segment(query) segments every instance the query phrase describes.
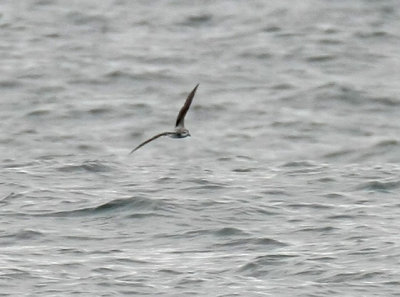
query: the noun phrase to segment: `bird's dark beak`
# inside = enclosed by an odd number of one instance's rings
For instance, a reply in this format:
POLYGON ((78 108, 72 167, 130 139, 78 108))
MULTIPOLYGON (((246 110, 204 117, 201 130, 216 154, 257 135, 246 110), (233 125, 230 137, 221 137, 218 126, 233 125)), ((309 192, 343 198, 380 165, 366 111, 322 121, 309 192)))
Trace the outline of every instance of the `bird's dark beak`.
POLYGON ((188 136, 191 137, 190 133, 189 132, 188 136))

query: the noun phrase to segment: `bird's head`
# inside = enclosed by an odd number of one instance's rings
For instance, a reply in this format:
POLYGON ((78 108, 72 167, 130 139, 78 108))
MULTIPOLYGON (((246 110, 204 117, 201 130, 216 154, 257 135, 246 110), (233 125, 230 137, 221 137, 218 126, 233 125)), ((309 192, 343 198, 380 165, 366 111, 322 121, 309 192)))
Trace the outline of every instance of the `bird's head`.
POLYGON ((173 137, 179 138, 183 138, 189 136, 191 136, 189 132, 186 128, 182 127, 176 127, 175 132, 175 136, 173 137))
POLYGON ((187 129, 183 129, 185 130, 182 130, 180 134, 181 134, 181 137, 188 137, 189 136, 190 137, 191 136, 188 130, 187 129))

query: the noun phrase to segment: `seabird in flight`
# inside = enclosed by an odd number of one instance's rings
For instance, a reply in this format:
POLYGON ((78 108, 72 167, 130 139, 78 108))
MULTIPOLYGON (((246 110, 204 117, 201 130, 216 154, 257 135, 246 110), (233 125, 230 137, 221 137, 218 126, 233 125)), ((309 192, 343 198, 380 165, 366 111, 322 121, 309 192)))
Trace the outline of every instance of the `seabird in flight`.
POLYGON ((186 114, 189 109, 196 91, 199 85, 198 83, 192 91, 191 91, 186 100, 184 105, 183 106, 180 110, 176 120, 175 128, 175 132, 165 132, 158 134, 147 140, 142 143, 133 149, 130 153, 131 154, 146 144, 162 136, 168 136, 172 138, 184 138, 188 136, 191 136, 188 130, 184 126, 184 119, 186 114))

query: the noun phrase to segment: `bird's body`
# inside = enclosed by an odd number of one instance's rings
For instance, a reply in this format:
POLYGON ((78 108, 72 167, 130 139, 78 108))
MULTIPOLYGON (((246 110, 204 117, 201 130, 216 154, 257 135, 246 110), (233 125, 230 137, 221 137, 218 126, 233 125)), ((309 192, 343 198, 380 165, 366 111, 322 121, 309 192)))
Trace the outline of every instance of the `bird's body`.
POLYGON ((184 126, 184 119, 186 114, 189 109, 196 91, 199 85, 198 83, 188 96, 183 107, 181 109, 178 115, 175 126, 175 131, 173 132, 164 132, 156 135, 140 144, 130 152, 130 154, 137 150, 146 144, 162 136, 168 136, 172 138, 184 138, 190 135, 189 131, 184 126))

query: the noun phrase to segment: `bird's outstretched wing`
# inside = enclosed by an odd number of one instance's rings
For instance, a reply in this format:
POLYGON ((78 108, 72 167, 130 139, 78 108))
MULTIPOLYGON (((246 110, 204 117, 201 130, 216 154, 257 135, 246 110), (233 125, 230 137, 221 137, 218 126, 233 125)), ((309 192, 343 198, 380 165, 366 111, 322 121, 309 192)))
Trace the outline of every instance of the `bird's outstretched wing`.
POLYGON ((162 136, 172 135, 176 133, 173 132, 165 132, 158 134, 147 140, 142 143, 132 150, 129 154, 131 154, 146 144, 162 136))
POLYGON ((186 114, 189 109, 196 91, 199 85, 198 83, 188 96, 185 102, 185 103, 179 112, 176 122, 176 127, 184 127, 184 119, 186 114))

